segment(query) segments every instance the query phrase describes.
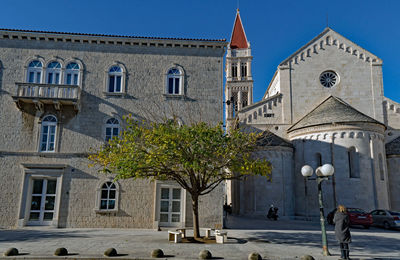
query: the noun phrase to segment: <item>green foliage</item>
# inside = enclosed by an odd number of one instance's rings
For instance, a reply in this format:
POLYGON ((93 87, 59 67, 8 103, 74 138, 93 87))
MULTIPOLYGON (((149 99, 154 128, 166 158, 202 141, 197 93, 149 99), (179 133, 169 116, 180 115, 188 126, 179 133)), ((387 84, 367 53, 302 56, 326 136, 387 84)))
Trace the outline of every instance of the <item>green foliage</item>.
POLYGON ((114 138, 107 144, 88 157, 93 165, 100 165, 102 172, 115 174, 116 179, 139 178, 149 178, 153 180, 173 180, 177 182, 193 196, 197 197, 209 193, 224 180, 235 179, 248 175, 260 175, 269 178, 271 169, 270 163, 265 160, 254 158, 253 153, 257 148, 256 143, 258 135, 245 133, 235 130, 226 135, 221 125, 211 126, 203 122, 190 125, 179 125, 176 121, 172 120, 161 123, 140 123, 134 120, 130 116, 126 118, 127 126, 125 130, 118 138, 114 138))

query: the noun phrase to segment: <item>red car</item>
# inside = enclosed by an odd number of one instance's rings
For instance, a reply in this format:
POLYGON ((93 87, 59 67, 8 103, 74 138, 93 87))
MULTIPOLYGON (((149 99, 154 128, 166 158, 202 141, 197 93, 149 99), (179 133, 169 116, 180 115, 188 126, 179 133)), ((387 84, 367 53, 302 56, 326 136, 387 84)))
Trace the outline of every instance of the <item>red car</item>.
MULTIPOLYGON (((349 215, 350 221, 350 225, 361 225, 365 228, 369 228, 372 224, 373 222, 372 215, 366 212, 361 209, 355 208, 347 208, 347 214, 349 215)), ((327 221, 328 223, 333 225, 333 218, 336 211, 336 209, 332 210, 327 216, 327 221)))
POLYGON ((348 216, 349 214, 350 221, 350 225, 361 225, 365 227, 363 228, 369 228, 373 223, 372 215, 371 214, 366 212, 361 209, 355 208, 348 208, 347 211, 348 216))

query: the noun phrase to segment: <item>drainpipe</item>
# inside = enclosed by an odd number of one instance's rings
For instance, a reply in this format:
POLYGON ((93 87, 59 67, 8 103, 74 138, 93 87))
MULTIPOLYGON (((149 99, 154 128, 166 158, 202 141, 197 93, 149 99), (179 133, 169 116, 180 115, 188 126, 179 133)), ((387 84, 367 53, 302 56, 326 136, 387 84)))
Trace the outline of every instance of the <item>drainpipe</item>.
POLYGON ((377 194, 376 187, 375 175, 374 160, 374 147, 373 140, 371 136, 372 135, 369 135, 370 149, 371 171, 373 196, 374 203, 374 207, 375 209, 378 208, 377 194))

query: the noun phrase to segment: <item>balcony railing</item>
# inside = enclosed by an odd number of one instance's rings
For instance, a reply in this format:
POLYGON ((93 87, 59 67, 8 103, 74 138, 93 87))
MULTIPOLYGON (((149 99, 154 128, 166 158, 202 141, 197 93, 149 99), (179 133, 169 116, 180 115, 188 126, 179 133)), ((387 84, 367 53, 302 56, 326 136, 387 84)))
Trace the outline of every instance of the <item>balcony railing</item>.
POLYGON ((22 103, 32 103, 38 106, 40 110, 44 104, 53 104, 58 111, 62 106, 69 105, 73 105, 75 110, 79 110, 78 105, 80 97, 80 90, 79 86, 71 85, 48 84, 30 83, 16 83, 17 90, 16 94, 13 98, 19 108, 21 108, 22 103))

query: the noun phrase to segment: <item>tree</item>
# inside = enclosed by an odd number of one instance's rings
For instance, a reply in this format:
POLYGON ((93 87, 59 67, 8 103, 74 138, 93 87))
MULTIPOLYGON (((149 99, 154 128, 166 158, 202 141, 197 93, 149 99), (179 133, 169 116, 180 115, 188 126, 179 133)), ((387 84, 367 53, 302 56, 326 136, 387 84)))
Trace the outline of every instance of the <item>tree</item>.
POLYGON ((118 137, 114 138, 90 156, 91 166, 96 165, 100 166, 100 171, 115 174, 115 179, 134 179, 171 180, 175 181, 191 195, 193 212, 194 237, 199 238, 199 218, 198 205, 199 197, 208 194, 218 186, 224 180, 238 179, 247 175, 260 175, 269 178, 271 169, 270 163, 263 159, 254 158, 253 153, 257 147, 257 134, 252 133, 248 134, 234 129, 226 136, 221 125, 213 126, 203 122, 194 123, 190 125, 181 125, 175 120, 171 120, 160 123, 139 123, 130 117, 126 117, 127 126, 124 132, 118 137))

